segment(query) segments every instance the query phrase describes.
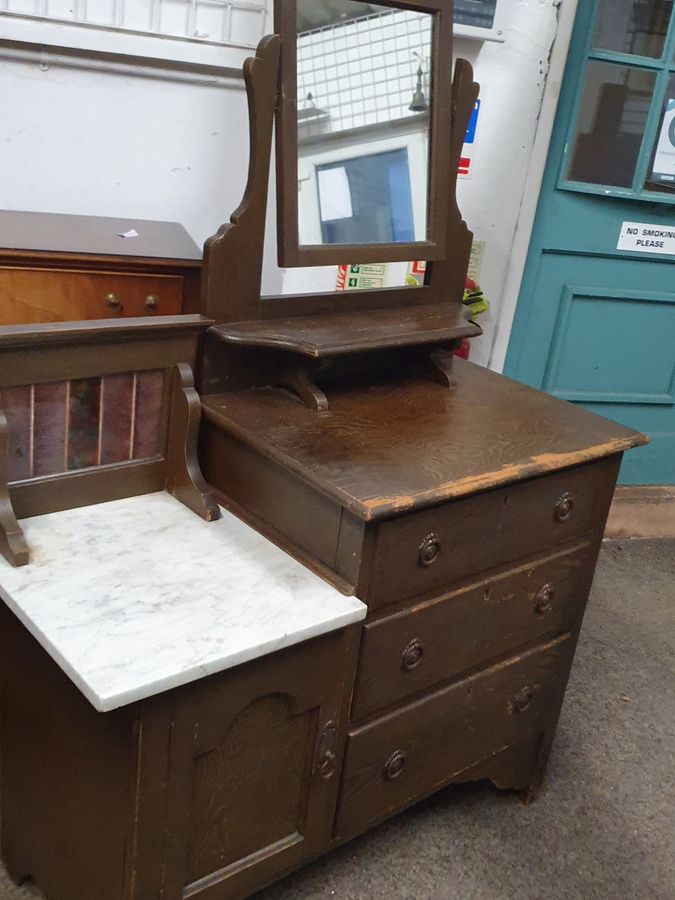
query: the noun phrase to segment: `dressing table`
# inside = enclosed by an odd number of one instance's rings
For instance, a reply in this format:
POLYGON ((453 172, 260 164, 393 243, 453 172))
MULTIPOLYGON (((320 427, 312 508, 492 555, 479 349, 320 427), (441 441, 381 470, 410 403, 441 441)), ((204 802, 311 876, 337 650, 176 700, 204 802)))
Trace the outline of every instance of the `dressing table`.
POLYGON ((447 0, 363 4, 339 0, 316 25, 317 0, 277 2, 275 31, 244 66, 252 124, 249 178, 241 206, 206 246, 200 315, 2 328, 0 334, 0 646, 2 697, 2 858, 16 882, 31 877, 49 900, 228 900, 249 895, 445 785, 483 779, 533 800, 542 784, 623 451, 645 442, 644 436, 454 357, 458 343, 481 332, 460 303, 472 237, 457 208, 455 174, 477 86, 465 61, 451 75, 452 4, 447 0), (389 100, 394 119, 345 124, 300 77, 309 49, 339 38, 349 64, 349 35, 401 28, 415 101, 389 100), (282 268, 426 260, 425 285, 335 294, 260 296, 274 116, 277 124, 278 252, 282 268), (388 174, 371 204, 358 191, 364 158, 385 152, 377 165, 388 174), (409 181, 410 205, 403 212, 386 185, 409 181), (428 149, 421 177, 410 163, 421 145, 428 149), (378 239, 369 244, 346 239, 366 233, 378 239))

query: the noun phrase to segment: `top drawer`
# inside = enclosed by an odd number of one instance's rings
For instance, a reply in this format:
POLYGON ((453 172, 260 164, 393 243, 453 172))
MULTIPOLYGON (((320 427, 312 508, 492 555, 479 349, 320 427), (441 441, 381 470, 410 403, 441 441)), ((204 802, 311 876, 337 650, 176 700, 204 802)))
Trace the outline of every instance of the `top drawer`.
POLYGON ((604 528, 621 460, 614 457, 602 461, 471 497, 381 523, 376 530, 374 555, 369 583, 360 595, 373 608, 432 591, 454 581, 553 547, 583 533, 604 528))
POLYGON ((179 315, 182 307, 183 278, 179 276, 96 272, 7 267, 0 269, 0 325, 84 320, 153 315, 179 315))

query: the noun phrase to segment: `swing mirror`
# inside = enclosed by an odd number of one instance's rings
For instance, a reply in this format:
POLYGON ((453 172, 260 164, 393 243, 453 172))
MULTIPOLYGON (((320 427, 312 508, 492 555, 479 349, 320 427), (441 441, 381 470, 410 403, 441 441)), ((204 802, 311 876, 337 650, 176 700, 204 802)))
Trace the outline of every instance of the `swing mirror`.
POLYGON ((442 259, 445 253, 451 112, 452 0, 371 3, 343 0, 277 0, 275 26, 282 39, 281 90, 277 123, 278 259, 281 267, 344 265, 442 259))

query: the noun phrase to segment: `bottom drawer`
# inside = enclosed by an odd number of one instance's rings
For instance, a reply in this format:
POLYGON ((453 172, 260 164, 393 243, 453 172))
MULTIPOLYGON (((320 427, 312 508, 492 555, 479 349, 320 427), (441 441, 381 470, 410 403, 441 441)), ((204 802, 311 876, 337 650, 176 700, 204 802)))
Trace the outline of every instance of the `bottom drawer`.
POLYGON ((547 728, 566 686, 574 649, 572 637, 566 634, 546 644, 495 665, 469 678, 423 698, 398 711, 352 731, 349 735, 341 796, 335 832, 341 837, 348 837, 448 783, 459 773, 502 749, 526 740, 547 728))

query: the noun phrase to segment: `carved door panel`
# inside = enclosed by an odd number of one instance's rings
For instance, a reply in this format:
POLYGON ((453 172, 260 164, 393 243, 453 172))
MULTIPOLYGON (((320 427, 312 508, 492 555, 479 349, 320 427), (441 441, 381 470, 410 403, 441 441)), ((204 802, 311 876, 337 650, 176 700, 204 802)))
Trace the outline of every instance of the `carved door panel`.
MULTIPOLYGON (((161 875, 158 867, 152 885, 145 883, 143 900, 195 898, 202 900, 228 900, 248 894, 322 851, 330 842, 336 805, 347 711, 355 672, 357 630, 328 635, 176 691, 171 710, 165 710, 165 737, 170 750, 163 797, 156 796, 155 811, 141 827, 149 847, 157 811, 164 818, 161 875)), ((155 766, 147 759, 148 781, 160 782, 164 777, 161 765, 155 766)))

